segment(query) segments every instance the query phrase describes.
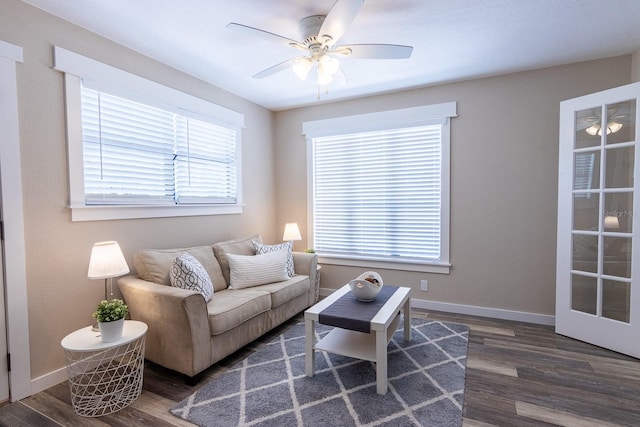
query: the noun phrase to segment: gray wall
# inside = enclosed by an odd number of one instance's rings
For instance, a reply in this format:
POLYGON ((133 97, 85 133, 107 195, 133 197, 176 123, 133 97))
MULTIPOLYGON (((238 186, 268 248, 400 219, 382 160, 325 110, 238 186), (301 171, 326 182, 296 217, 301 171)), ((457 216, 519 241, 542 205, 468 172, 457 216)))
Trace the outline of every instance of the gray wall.
MULTIPOLYGON (((443 85, 374 97, 280 112, 276 114, 277 205, 279 222, 298 221, 304 239, 307 235, 306 143, 301 133, 304 121, 390 109, 457 101, 459 115, 451 121, 451 271, 449 275, 380 270, 385 282, 413 287, 412 297, 434 301, 552 315, 555 308, 555 268, 559 111, 559 101, 630 83, 631 56, 627 56, 443 85), (421 278, 429 279, 429 293, 418 291, 421 278)), ((367 269, 323 265, 321 287, 337 288, 367 269)), ((297 242, 297 249, 307 248, 309 242, 297 242)))
POLYGON ((149 59, 16 0, 3 0, 0 16, 0 39, 22 47, 24 51, 24 63, 17 65, 23 186, 31 361, 32 378, 36 378, 64 366, 64 356, 59 341, 69 332, 92 323, 91 314, 104 293, 103 280, 91 281, 86 278, 92 243, 104 240, 118 240, 132 269, 132 255, 137 249, 176 247, 203 244, 254 233, 261 233, 265 241, 276 241, 274 168, 273 113, 261 107, 149 59), (84 222, 72 222, 67 204, 68 192, 63 83, 63 75, 51 69, 54 44, 245 114, 246 127, 243 132, 243 175, 245 208, 243 215, 84 222))

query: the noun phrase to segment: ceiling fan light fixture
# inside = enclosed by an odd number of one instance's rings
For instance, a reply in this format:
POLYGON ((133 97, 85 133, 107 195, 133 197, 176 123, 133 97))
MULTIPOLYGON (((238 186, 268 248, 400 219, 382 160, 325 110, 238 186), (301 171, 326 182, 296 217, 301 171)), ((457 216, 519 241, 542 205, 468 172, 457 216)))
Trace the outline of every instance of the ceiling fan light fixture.
POLYGON ((330 84, 333 80, 333 76, 326 73, 323 68, 321 63, 318 63, 317 72, 317 85, 320 86, 324 86, 330 84))
POLYGON ((302 80, 306 80, 308 74, 312 67, 312 61, 308 58, 298 58, 292 63, 292 68, 297 77, 302 80))
POLYGON ((607 125, 607 134, 611 133, 615 133, 619 131, 622 127, 623 125, 620 123, 614 121, 610 121, 607 125))
POLYGON ((601 135, 601 128, 599 124, 595 124, 585 129, 586 132, 590 135, 595 136, 599 134, 601 135))
MULTIPOLYGON (((607 135, 618 132, 623 126, 622 124, 614 121, 607 122, 606 133, 607 135)), ((585 129, 588 134, 594 136, 602 136, 602 129, 601 124, 597 123, 585 129)))
POLYGON ((339 68, 339 62, 334 58, 330 56, 325 54, 319 60, 319 66, 321 66, 324 74, 331 76, 331 77, 336 74, 339 68))

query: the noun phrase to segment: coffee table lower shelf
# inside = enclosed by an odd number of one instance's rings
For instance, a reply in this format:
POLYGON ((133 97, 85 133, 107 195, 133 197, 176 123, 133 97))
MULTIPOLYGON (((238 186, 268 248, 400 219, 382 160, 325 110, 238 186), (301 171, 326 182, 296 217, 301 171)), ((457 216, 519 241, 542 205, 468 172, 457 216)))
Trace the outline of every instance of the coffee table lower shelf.
MULTIPOLYGON (((376 362, 376 331, 371 331, 370 333, 366 333, 337 328, 335 328, 315 344, 315 349, 329 352, 340 355, 369 361, 376 362)), ((390 342, 391 338, 396 330, 401 317, 399 313, 392 322, 387 331, 386 345, 390 342)))

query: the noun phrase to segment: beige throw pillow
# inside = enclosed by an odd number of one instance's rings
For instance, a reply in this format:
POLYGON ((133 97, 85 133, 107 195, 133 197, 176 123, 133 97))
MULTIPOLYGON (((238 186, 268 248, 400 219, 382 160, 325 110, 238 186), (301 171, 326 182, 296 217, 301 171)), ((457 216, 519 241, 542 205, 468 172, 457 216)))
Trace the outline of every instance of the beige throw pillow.
POLYGON ((282 281, 290 279, 287 272, 287 258, 288 252, 286 248, 276 251, 259 255, 244 255, 226 254, 229 263, 230 271, 230 289, 239 289, 282 281))

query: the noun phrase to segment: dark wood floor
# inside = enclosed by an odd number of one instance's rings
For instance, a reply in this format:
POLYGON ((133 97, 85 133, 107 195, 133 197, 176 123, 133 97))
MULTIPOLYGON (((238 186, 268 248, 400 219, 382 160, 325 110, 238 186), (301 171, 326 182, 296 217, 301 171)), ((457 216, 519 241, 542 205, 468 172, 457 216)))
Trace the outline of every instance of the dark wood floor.
MULTIPOLYGON (((640 361, 555 334, 552 327, 469 316, 414 311, 414 315, 469 325, 470 329, 464 405, 464 427, 497 425, 502 426, 640 426, 640 361)), ((140 398, 129 407, 115 414, 93 419, 76 416, 71 408, 68 384, 63 383, 25 399, 0 408, 0 426, 166 426, 171 425, 192 426, 168 413, 169 408, 196 390, 184 384, 182 377, 148 362, 145 368, 144 390, 140 398)), ((226 366, 250 352, 252 348, 246 348, 208 370, 202 384, 219 373, 226 366)), ((278 334, 291 323, 273 332, 278 334)))

